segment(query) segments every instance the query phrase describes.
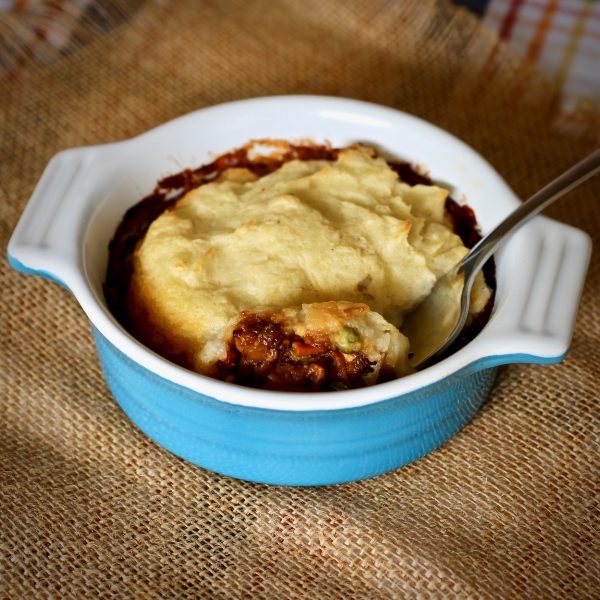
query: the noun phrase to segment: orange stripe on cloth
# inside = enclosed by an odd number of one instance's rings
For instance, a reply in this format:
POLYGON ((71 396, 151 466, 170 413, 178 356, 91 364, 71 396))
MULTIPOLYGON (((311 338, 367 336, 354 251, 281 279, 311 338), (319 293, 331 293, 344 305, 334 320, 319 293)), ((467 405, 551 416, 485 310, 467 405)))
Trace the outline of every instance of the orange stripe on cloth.
POLYGON ((590 15, 595 2, 592 0, 586 0, 579 14, 575 24, 572 30, 571 35, 565 48, 565 52, 562 60, 557 72, 555 80, 559 88, 563 88, 566 79, 574 59, 577 53, 580 40, 584 33, 586 23, 590 15))
POLYGON ((509 38, 516 22, 518 13, 520 8, 524 1, 525 0, 513 0, 505 18, 500 28, 499 34, 501 38, 505 40, 509 38))
POLYGON ((499 38, 487 57, 481 71, 480 77, 472 92, 473 97, 478 97, 484 94, 486 89, 499 71, 506 49, 506 45, 517 20, 518 14, 524 0, 512 0, 505 17, 501 23, 499 29, 499 38))
POLYGON ((544 11, 537 28, 534 36, 530 44, 527 55, 527 59, 536 62, 543 47, 546 36, 551 27, 553 17, 557 10, 559 4, 558 0, 552 0, 545 6, 544 11))

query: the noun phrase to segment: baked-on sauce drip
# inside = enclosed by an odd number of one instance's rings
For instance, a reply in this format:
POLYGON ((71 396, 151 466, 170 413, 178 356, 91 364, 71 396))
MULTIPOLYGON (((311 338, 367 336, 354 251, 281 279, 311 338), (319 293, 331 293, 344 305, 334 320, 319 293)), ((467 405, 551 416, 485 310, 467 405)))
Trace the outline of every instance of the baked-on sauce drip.
MULTIPOLYGON (((360 351, 350 363, 344 360, 342 353, 334 347, 285 336, 278 326, 248 312, 235 331, 227 360, 218 362, 217 367, 219 379, 267 389, 299 389, 308 391, 360 387, 363 376, 372 371, 373 366, 360 351)), ((131 331, 127 305, 128 288, 133 274, 133 253, 138 242, 143 238, 151 223, 189 191, 214 180, 225 170, 232 167, 245 168, 260 177, 273 172, 290 160, 336 160, 341 150, 326 145, 308 144, 295 145, 271 140, 251 142, 241 148, 222 155, 214 161, 197 169, 188 169, 159 181, 154 191, 128 210, 109 245, 109 261, 104 292, 110 310, 124 328, 131 331), (260 145, 277 147, 280 151, 269 156, 254 155, 254 149, 260 145)), ((448 196, 445 207, 453 222, 453 229, 467 248, 471 248, 481 239, 473 212, 468 206, 460 205, 448 196)), ((494 262, 492 258, 484 267, 485 280, 493 293, 485 308, 462 333, 445 354, 452 354, 474 338, 488 321, 492 310, 496 287, 494 262)), ((398 161, 387 161, 403 182, 412 185, 433 185, 429 177, 415 170, 409 163, 398 161)), ((167 357, 179 363, 177 356, 167 357)), ((379 381, 386 379, 385 374, 380 374, 379 381)))

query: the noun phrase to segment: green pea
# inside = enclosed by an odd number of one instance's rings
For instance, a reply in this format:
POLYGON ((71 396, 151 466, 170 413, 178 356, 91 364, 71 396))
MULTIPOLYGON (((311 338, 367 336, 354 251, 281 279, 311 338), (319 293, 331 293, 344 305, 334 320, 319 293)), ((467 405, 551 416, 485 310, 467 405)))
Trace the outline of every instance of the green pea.
POLYGON ((348 327, 344 327, 338 334, 335 343, 336 347, 341 351, 345 353, 349 353, 357 350, 355 345, 359 340, 359 334, 352 329, 348 327))

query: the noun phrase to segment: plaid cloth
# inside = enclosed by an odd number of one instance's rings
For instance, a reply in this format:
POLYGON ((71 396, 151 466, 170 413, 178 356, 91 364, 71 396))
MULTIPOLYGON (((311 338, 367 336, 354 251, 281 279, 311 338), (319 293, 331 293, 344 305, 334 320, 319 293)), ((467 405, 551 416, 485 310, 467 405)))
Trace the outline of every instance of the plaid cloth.
POLYGON ((483 21, 513 48, 532 62, 536 63, 545 73, 551 77, 562 92, 563 107, 567 113, 586 105, 600 109, 600 2, 595 0, 492 0, 487 3, 483 21))
MULTIPOLYGON (((21 48, 13 46, 12 50, 29 54, 35 59, 39 46, 46 42, 59 51, 67 47, 76 24, 92 0, 71 0, 60 2, 44 2, 40 0, 0 0, 0 9, 14 12, 13 21, 18 22, 22 25, 18 39, 21 48)), ((16 71, 22 65, 22 61, 16 60, 14 66, 16 71)), ((5 51, 9 49, 5 47, 5 51)))
POLYGON ((59 58, 80 48, 129 19, 144 4, 145 0, 0 0, 0 83, 14 79, 33 67, 49 65, 59 58))
POLYGON ((0 0, 0 10, 21 10, 29 5, 39 2, 41 0, 0 0))

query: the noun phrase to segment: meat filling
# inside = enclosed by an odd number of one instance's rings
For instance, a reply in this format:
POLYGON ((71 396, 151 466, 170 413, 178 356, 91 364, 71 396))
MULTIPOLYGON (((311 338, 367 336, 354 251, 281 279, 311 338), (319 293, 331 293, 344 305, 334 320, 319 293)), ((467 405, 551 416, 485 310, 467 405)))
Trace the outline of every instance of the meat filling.
POLYGON ((366 386, 363 377, 374 370, 376 364, 368 360, 364 353, 358 352, 343 353, 328 340, 314 340, 309 337, 303 338, 293 333, 287 335, 280 326, 248 311, 244 311, 232 335, 227 352, 227 358, 216 363, 217 375, 219 379, 257 388, 284 391, 320 391, 358 388, 366 386))

